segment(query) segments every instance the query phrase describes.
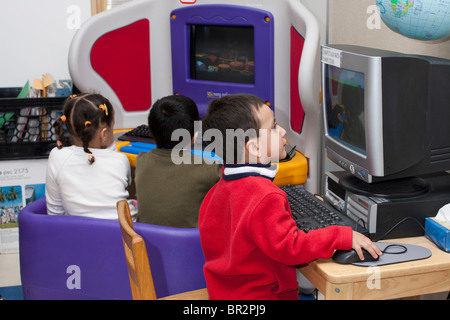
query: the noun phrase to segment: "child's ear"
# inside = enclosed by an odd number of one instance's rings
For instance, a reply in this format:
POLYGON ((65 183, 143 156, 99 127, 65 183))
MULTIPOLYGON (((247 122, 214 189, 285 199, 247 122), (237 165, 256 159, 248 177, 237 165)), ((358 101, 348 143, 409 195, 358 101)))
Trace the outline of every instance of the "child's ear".
POLYGON ((107 128, 105 127, 101 129, 99 133, 99 137, 102 142, 105 142, 107 135, 107 128))
POLYGON ((261 156, 260 154, 259 147, 257 141, 257 139, 251 139, 245 144, 246 152, 250 158, 248 159, 257 159, 261 156))

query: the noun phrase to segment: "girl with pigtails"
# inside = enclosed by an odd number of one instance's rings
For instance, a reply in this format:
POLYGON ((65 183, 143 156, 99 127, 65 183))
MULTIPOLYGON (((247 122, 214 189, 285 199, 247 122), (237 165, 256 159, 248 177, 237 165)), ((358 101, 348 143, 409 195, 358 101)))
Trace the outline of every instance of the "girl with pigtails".
MULTIPOLYGON (((72 95, 65 101, 63 115, 54 124, 55 130, 59 138, 57 145, 49 154, 45 190, 47 205, 47 214, 52 215, 64 215, 111 219, 118 219, 116 205, 117 201, 128 199, 129 194, 127 189, 131 182, 131 171, 129 161, 124 154, 117 152, 114 142, 113 130, 114 124, 114 110, 109 100, 99 94, 84 93, 77 95, 72 95)), ((130 208, 133 216, 137 215, 137 211, 132 204, 130 208)))

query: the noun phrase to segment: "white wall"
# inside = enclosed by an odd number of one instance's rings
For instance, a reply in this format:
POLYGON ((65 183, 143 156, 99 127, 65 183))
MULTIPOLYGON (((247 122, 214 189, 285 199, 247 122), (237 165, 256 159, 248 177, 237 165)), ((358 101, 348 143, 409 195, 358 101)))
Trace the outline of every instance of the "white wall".
POLYGON ((449 38, 432 41, 426 41, 411 39, 396 33, 391 30, 381 21, 379 27, 373 27, 371 16, 375 13, 369 10, 375 5, 375 0, 329 0, 330 5, 329 12, 329 18, 328 35, 330 44, 352 44, 389 50, 411 54, 420 54, 433 56, 450 59, 450 42, 449 38), (370 29, 368 26, 368 19, 369 23, 370 29))
MULTIPOLYGON (((91 0, 1 0, 0 8, 0 87, 22 87, 28 79, 41 78, 42 74, 49 72, 56 79, 70 79, 67 61, 68 51, 72 38, 80 24, 91 16, 91 0)), ((321 42, 326 43, 327 1, 303 0, 306 6, 316 15, 321 27, 321 42)))
POLYGON ((22 87, 28 79, 41 78, 43 74, 48 72, 53 75, 55 79, 70 79, 67 60, 70 43, 78 26, 91 16, 91 0, 1 0, 0 5, 0 87, 22 87))

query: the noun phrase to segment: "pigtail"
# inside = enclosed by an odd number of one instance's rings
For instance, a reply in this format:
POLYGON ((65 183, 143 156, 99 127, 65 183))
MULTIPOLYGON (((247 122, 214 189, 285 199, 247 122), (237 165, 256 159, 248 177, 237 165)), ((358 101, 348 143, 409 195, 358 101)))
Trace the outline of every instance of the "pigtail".
POLYGON ((56 134, 57 138, 56 142, 56 146, 58 149, 62 149, 64 145, 65 146, 71 143, 70 138, 70 132, 68 129, 67 123, 67 119, 66 115, 62 115, 62 116, 54 121, 53 124, 54 133, 56 134))
POLYGON ((95 158, 92 152, 89 150, 88 145, 92 138, 92 136, 95 132, 95 130, 92 126, 92 122, 90 121, 85 121, 84 126, 84 128, 80 137, 82 141, 83 145, 83 149, 88 155, 88 160, 91 165, 95 162, 95 158))
POLYGON ((95 162, 95 158, 93 154, 87 147, 88 146, 83 145, 84 150, 87 154, 88 152, 88 161, 90 165, 91 163, 91 165, 95 162))
POLYGON ((66 138, 72 134, 71 129, 70 122, 71 124, 70 118, 69 120, 75 101, 73 98, 77 97, 75 94, 69 96, 64 103, 64 107, 63 114, 60 118, 56 119, 53 125, 55 132, 58 137, 56 144, 58 149, 62 149, 66 142, 66 138))
POLYGON ((58 136, 58 140, 56 141, 57 147, 58 149, 62 149, 63 145, 65 141, 65 132, 64 123, 66 120, 66 119, 65 115, 64 115, 54 121, 53 127, 55 131, 55 134, 58 136))

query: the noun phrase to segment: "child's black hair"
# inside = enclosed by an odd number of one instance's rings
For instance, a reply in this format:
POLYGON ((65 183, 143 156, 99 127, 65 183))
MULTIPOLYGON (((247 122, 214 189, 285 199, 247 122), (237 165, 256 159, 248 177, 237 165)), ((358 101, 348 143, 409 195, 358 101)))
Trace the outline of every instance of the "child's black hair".
POLYGON ((65 141, 65 127, 71 136, 81 140, 83 145, 84 151, 89 154, 89 164, 95 163, 95 158, 88 147, 90 143, 101 124, 105 125, 109 127, 113 125, 114 117, 114 110, 112 105, 108 99, 99 94, 93 93, 84 93, 76 95, 72 95, 64 102, 63 116, 54 123, 55 131, 59 137, 58 148, 61 148, 65 141))
POLYGON ((193 100, 185 96, 179 95, 172 95, 161 98, 154 103, 150 111, 148 118, 148 123, 150 132, 156 143, 158 148, 172 149, 181 141, 172 141, 172 133, 178 129, 184 129, 188 131, 191 137, 193 137, 195 133, 195 129, 194 122, 200 120, 199 114, 197 106, 193 100))
POLYGON ((260 127, 260 123, 256 113, 261 106, 265 104, 264 100, 257 96, 252 94, 240 93, 242 94, 231 94, 211 101, 206 114, 203 119, 203 130, 214 129, 219 130, 222 136, 223 145, 221 150, 215 150, 217 154, 223 158, 226 163, 238 163, 244 160, 244 148, 247 141, 254 136, 258 136, 260 127), (240 128, 245 134, 242 140, 237 134, 233 140, 227 138, 227 130, 230 129, 235 132, 240 128))

